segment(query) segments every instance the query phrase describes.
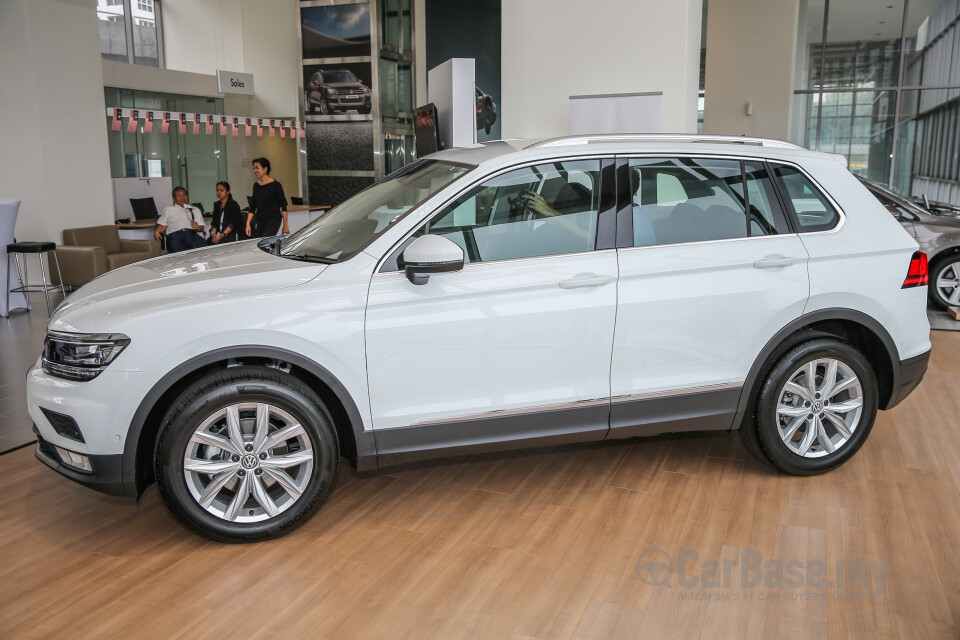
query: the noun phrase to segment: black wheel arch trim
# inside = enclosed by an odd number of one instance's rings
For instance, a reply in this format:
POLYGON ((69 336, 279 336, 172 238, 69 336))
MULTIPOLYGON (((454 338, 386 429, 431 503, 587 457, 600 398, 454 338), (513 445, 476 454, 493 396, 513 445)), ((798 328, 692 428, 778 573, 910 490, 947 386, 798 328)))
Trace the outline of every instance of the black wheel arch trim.
MULTIPOLYGON (((758 387, 760 373, 772 354, 792 335, 812 324, 834 320, 854 322, 861 325, 875 334, 885 347, 892 371, 892 390, 897 390, 901 385, 901 363, 896 345, 889 333, 878 321, 864 313, 855 310, 839 308, 828 308, 815 311, 802 315, 784 327, 771 338, 760 352, 750 370, 744 383, 733 424, 733 428, 739 428, 758 387)), ((892 408, 894 398, 885 398, 881 396, 879 409, 892 408)))
POLYGON ((269 346, 244 345, 213 350, 187 360, 165 374, 143 398, 130 423, 123 452, 122 481, 125 495, 138 497, 144 487, 137 487, 137 476, 136 472, 139 442, 143 428, 151 411, 162 396, 185 377, 215 363, 236 358, 264 358, 280 360, 307 371, 326 385, 341 403, 348 417, 356 444, 357 468, 361 471, 376 468, 376 447, 373 432, 364 430, 361 415, 351 395, 335 376, 324 367, 306 357, 281 348, 269 346))

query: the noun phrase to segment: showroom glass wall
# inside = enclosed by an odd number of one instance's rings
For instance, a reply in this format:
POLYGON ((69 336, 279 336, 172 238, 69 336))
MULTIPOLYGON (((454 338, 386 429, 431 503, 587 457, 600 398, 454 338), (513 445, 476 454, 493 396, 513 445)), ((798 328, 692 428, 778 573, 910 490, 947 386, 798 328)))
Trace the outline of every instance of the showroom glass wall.
MULTIPOLYGON (((171 177, 174 186, 184 186, 190 194, 192 202, 202 202, 208 210, 212 208, 216 183, 226 179, 226 138, 222 135, 195 135, 191 133, 192 123, 188 124, 188 134, 179 134, 177 122, 171 123, 168 133, 161 133, 161 122, 159 116, 165 111, 224 115, 224 99, 211 98, 106 87, 104 91, 105 104, 126 109, 152 110, 157 114, 152 133, 145 133, 142 119, 135 132, 128 132, 126 120, 120 131, 113 131, 110 126, 112 117, 106 115, 111 173, 111 178, 134 177, 171 177)), ((159 208, 170 204, 157 202, 159 208)))
POLYGON ((910 195, 926 195, 930 199, 960 204, 960 144, 960 3, 956 0, 801 0, 797 58, 793 140, 809 148, 846 155, 851 171, 910 195))
POLYGON ((163 67, 162 35, 160 14, 161 9, 159 0, 97 0, 97 10, 102 59, 155 67, 163 67))

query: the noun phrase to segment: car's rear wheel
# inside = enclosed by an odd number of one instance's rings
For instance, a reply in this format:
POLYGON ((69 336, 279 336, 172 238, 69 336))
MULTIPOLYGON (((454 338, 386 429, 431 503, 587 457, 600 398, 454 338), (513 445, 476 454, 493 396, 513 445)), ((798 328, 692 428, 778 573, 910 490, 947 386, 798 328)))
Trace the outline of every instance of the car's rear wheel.
POLYGON ((928 289, 928 296, 931 303, 936 307, 944 310, 952 306, 960 306, 960 254, 952 254, 939 259, 931 266, 929 274, 930 281, 928 289))
POLYGON ((161 496, 173 514, 187 527, 211 539, 227 542, 253 541, 285 535, 301 524, 319 508, 332 488, 338 471, 339 451, 336 432, 321 399, 300 380, 274 369, 263 367, 238 367, 210 374, 192 385, 179 397, 162 424, 155 465, 161 496))
POLYGON ((876 377, 869 362, 861 353, 848 344, 833 338, 819 338, 795 346, 775 364, 766 377, 759 395, 754 422, 747 427, 756 429, 756 436, 768 460, 780 469, 791 474, 808 475, 826 472, 841 465, 852 457, 863 444, 875 421, 878 399, 876 377))

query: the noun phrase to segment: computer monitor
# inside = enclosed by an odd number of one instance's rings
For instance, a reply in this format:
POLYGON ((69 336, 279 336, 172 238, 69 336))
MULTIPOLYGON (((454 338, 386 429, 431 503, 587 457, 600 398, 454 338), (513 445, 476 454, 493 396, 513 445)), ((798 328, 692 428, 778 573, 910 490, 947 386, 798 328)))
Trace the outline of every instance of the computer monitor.
POLYGON ((130 198, 130 203, 136 220, 154 220, 158 218, 159 214, 153 197, 147 197, 145 198, 130 198))

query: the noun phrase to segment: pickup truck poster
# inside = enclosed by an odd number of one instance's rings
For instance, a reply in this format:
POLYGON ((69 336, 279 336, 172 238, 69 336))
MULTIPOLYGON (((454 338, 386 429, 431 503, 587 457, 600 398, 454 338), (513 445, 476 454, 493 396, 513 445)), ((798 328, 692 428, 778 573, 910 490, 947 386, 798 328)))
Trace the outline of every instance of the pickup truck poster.
POLYGON ((431 69, 452 58, 474 58, 476 62, 476 95, 477 141, 497 140, 501 138, 500 118, 498 112, 501 95, 501 0, 473 0, 469 2, 451 2, 447 0, 425 0, 426 46, 426 70, 431 69))

